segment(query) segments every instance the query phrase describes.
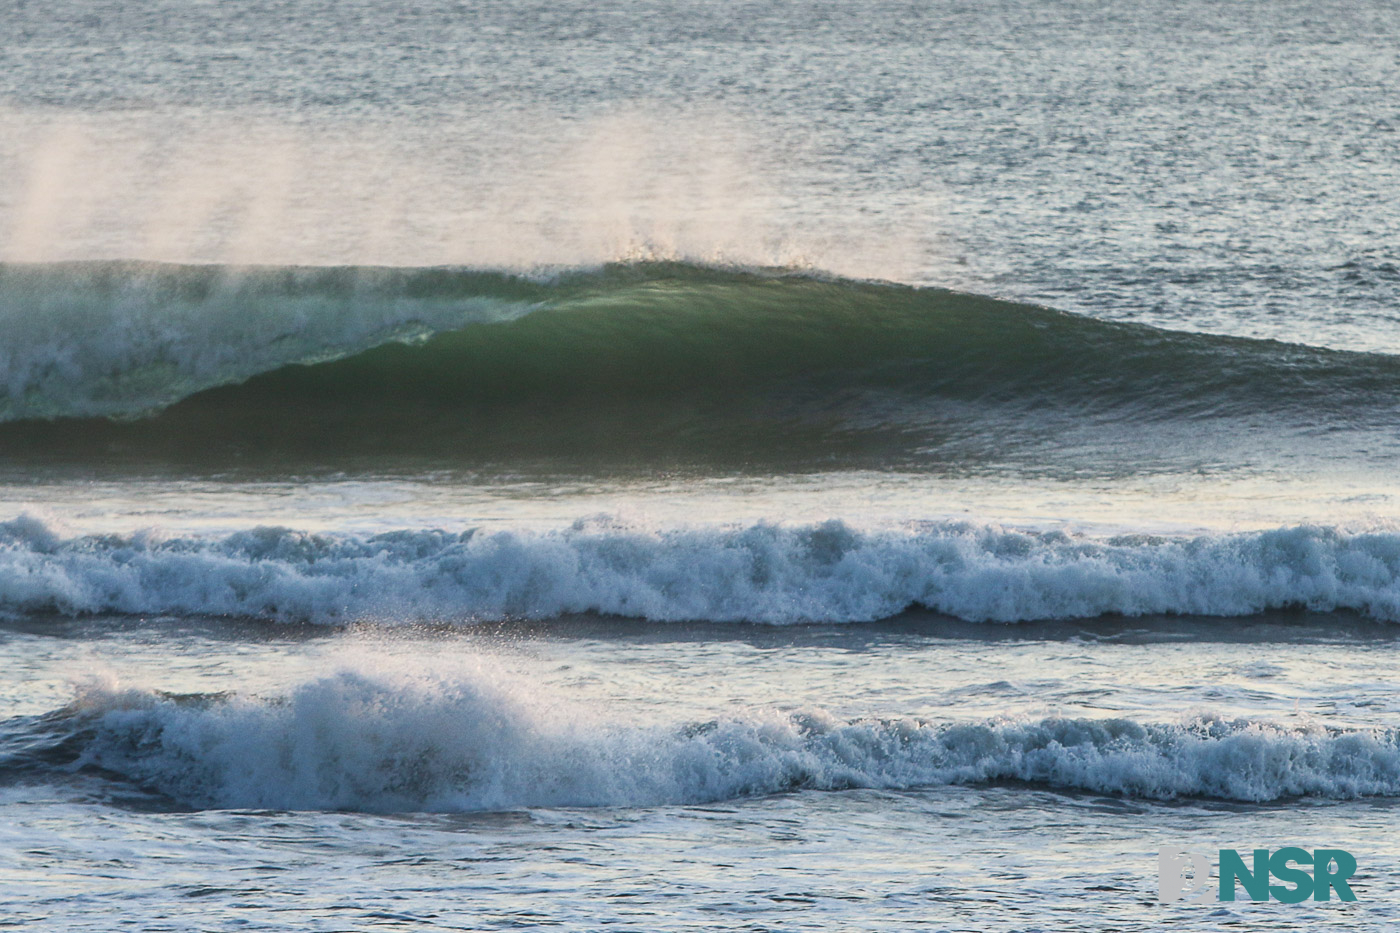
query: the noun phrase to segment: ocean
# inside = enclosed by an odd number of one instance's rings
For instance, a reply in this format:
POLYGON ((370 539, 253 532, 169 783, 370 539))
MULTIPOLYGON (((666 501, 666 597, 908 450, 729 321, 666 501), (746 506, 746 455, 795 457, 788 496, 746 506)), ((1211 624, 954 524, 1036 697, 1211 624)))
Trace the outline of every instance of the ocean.
POLYGON ((487 930, 1391 931, 1400 920, 1400 246, 1400 8, 1391 3, 804 0, 430 1, 11 0, 0 17, 0 926, 49 931, 487 930), (1353 900, 1174 900, 1158 854, 1292 847, 1354 855, 1353 900))

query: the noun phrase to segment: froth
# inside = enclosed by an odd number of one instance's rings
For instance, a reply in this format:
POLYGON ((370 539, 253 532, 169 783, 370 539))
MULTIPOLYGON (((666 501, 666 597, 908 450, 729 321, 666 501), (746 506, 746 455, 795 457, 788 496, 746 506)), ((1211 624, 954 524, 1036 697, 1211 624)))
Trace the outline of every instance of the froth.
POLYGON ((189 805, 204 807, 448 811, 560 806, 642 806, 695 803, 790 791, 868 787, 901 788, 1011 780, 1160 800, 1194 795, 1256 802, 1303 795, 1339 798, 1400 793, 1400 748, 1393 733, 1284 728, 1266 723, 1202 718, 1171 724, 1075 719, 943 723, 904 718, 840 720, 820 710, 752 710, 705 721, 640 724, 609 719, 577 704, 543 702, 531 685, 486 675, 445 677, 372 674, 349 670, 307 681, 284 695, 174 698, 109 686, 90 689, 67 714, 81 737, 76 763, 120 773, 189 805))
POLYGON ((267 527, 220 537, 103 536, 62 537, 33 517, 0 524, 0 608, 11 612, 154 613, 243 616, 318 622, 546 618, 589 611, 662 621, 843 622, 882 619, 916 605, 969 620, 1005 622, 1153 613, 1236 616, 1285 607, 1360 611, 1385 620, 1400 620, 1400 535, 1390 530, 1359 533, 1313 526, 1188 538, 1134 536, 1102 539, 940 521, 861 530, 836 519, 817 524, 655 528, 601 516, 552 531, 403 531, 374 535, 312 534, 267 527))

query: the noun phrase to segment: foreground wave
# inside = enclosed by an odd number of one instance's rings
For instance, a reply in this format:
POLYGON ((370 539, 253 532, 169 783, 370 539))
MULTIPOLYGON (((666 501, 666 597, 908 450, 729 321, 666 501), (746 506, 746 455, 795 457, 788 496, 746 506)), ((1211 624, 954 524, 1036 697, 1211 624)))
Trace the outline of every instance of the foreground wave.
POLYGON ((1400 621, 1400 531, 1352 532, 1313 526, 1185 538, 1134 535, 1100 539, 959 523, 912 523, 893 529, 859 530, 834 519, 820 524, 652 529, 599 516, 555 531, 405 531, 373 535, 315 534, 265 527, 220 537, 163 537, 158 533, 69 537, 27 515, 0 525, 0 610, 16 613, 120 613, 250 617, 309 622, 537 619, 592 612, 662 621, 841 622, 877 620, 916 606, 968 620, 1012 621, 1083 618, 1112 613, 1241 616, 1272 609, 1353 610, 1383 620, 1400 621))
POLYGON ((1300 796, 1336 798, 1400 794, 1400 739, 1392 732, 1290 728, 1258 722, 1204 718, 1177 724, 1075 719, 940 724, 911 718, 839 720, 820 711, 752 712, 709 721, 649 725, 594 719, 528 703, 521 692, 493 679, 370 676, 350 670, 308 682, 281 696, 231 695, 179 697, 113 687, 88 688, 71 707, 29 724, 31 750, 0 762, 0 771, 97 768, 194 807, 419 811, 495 810, 544 806, 637 806, 699 803, 805 789, 892 788, 1013 781, 1144 798, 1208 797, 1257 802, 1300 796))
POLYGON ((1400 359, 1116 323, 938 289, 660 263, 612 266, 542 279, 455 269, 231 269, 124 263, 0 266, 0 319, 8 333, 0 373, 0 450, 10 456, 68 450, 82 455, 243 455, 425 452, 480 459, 551 455, 725 460, 737 464, 783 456, 829 461, 916 462, 931 455, 974 457, 1007 441, 1063 438, 1066 427, 1108 422, 1115 443, 1127 442, 1153 424, 1241 418, 1277 431, 1391 426, 1399 419, 1400 359))

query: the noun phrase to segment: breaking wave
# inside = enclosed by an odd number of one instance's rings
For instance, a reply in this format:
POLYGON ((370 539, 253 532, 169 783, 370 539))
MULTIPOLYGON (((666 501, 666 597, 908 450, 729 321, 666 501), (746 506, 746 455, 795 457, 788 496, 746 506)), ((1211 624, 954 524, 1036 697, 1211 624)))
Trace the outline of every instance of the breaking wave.
POLYGON ((1400 360, 1391 357, 1121 324, 933 288, 663 263, 617 265, 538 278, 459 269, 233 268, 93 263, 0 267, 0 318, 8 336, 0 357, 0 441, 6 453, 71 449, 83 452, 313 449, 332 459, 340 452, 425 450, 504 459, 531 452, 708 458, 742 463, 784 454, 837 463, 848 457, 911 459, 961 439, 971 450, 1012 432, 1058 435, 1065 426, 1106 422, 1120 439, 1151 424, 1233 418, 1264 422, 1270 431, 1394 425, 1400 413, 1400 360))
POLYGON ((1194 537, 1131 536, 1095 538, 948 522, 921 522, 865 531, 835 520, 812 525, 755 524, 749 526, 650 528, 598 516, 557 530, 404 531, 372 535, 316 534, 266 527, 219 537, 163 537, 158 533, 67 537, 38 519, 28 516, 0 525, 0 610, 12 613, 112 613, 232 616, 309 622, 542 619, 577 613, 600 613, 653 620, 780 623, 874 621, 916 606, 968 620, 1005 622, 1149 614, 1239 616, 1287 607, 1363 612, 1381 620, 1400 621, 1400 532, 1355 533, 1315 525, 1194 537))
POLYGON ((178 697, 111 686, 86 688, 75 704, 28 727, 49 737, 0 765, 0 769, 99 769, 193 807, 418 811, 500 810, 526 807, 690 804, 801 790, 892 789, 1008 781, 1151 799, 1206 797, 1258 802, 1301 796, 1341 798, 1400 795, 1400 740, 1390 731, 1346 731, 1202 717, 1171 725, 1123 720, 1047 719, 1036 721, 936 722, 907 718, 841 720, 819 710, 787 712, 754 710, 711 720, 646 724, 602 719, 572 704, 539 704, 536 691, 488 677, 386 676, 344 671, 305 682, 285 694, 267 697, 245 694, 178 697))

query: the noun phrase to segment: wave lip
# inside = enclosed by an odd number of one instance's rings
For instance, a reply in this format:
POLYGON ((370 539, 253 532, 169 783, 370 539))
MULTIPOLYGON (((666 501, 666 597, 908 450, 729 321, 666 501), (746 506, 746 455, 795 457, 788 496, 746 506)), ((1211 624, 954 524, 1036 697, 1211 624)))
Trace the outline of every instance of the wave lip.
POLYGON ((641 725, 575 718, 529 708, 502 686, 476 679, 388 678, 343 672, 302 684, 288 695, 266 699, 240 695, 175 699, 143 691, 90 690, 66 714, 68 769, 94 767, 116 773, 192 807, 460 811, 566 806, 643 806, 701 803, 800 790, 895 789, 1011 781, 1147 799, 1202 797, 1259 802, 1302 796, 1339 799, 1400 794, 1400 737, 1389 731, 1341 731, 1205 718, 1174 724, 1078 719, 941 723, 906 718, 839 720, 819 710, 786 713, 757 711, 705 722, 641 725))
POLYGON ((440 331, 513 319, 533 310, 539 297, 527 282, 501 274, 364 268, 182 266, 162 263, 77 262, 50 264, 0 264, 0 323, 6 331, 6 347, 0 351, 0 420, 150 416, 188 396, 289 365, 322 363, 390 343, 416 342, 440 331))
POLYGON ((1243 616, 1273 609, 1352 610, 1386 621, 1400 621, 1400 531, 1352 532, 1313 525, 1189 538, 1131 536, 1099 539, 950 522, 911 523, 895 528, 860 530, 835 519, 817 524, 653 529, 598 516, 554 531, 410 530, 375 535, 313 534, 266 527, 219 537, 67 536, 30 515, 0 525, 0 611, 234 616, 315 623, 541 619, 585 612, 656 620, 773 623, 874 621, 917 606, 966 620, 1006 622, 1152 614, 1243 616))

